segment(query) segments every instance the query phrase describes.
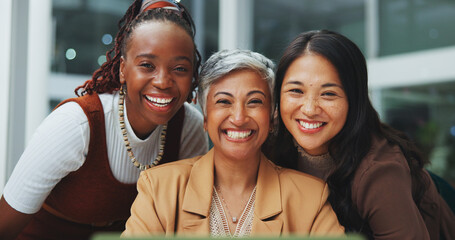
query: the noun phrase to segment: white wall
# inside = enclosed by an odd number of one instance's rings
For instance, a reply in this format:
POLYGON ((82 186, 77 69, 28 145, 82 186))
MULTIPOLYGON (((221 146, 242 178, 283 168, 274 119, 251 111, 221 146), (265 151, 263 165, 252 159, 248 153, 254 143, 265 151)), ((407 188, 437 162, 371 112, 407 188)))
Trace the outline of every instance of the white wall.
POLYGON ((0 117, 0 188, 2 191, 6 181, 34 131, 47 114, 48 96, 48 83, 50 68, 50 48, 51 10, 52 4, 51 0, 2 0, 0 4, 1 31, 0 44, 0 79, 1 83, 0 96, 0 106, 4 113, 0 117))
POLYGON ((2 109, 2 113, 0 115, 0 193, 3 193, 3 187, 6 181, 7 141, 8 114, 9 94, 10 65, 11 34, 11 18, 12 0, 2 0, 0 3, 0 64, 0 109, 2 109))
POLYGON ((29 5, 29 17, 28 48, 27 61, 28 61, 26 105, 26 110, 25 143, 27 143, 34 132, 41 122, 48 115, 48 85, 50 74, 51 35, 51 30, 52 22, 51 20, 52 0, 30 0, 29 5))
POLYGON ((455 78, 455 47, 447 47, 445 48, 435 49, 424 51, 415 52, 393 56, 377 58, 368 60, 369 82, 370 88, 375 89, 387 87, 396 87, 414 85, 427 84, 436 82, 453 81, 455 78))
POLYGON ((253 47, 253 0, 220 0, 219 9, 219 50, 226 49, 252 49, 253 47))

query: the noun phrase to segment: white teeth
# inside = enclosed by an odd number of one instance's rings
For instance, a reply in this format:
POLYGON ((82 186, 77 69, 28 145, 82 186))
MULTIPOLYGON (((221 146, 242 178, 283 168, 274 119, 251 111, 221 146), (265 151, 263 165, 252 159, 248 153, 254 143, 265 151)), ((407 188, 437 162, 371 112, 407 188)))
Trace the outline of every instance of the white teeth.
POLYGON ((316 123, 310 123, 302 121, 299 121, 300 125, 305 128, 308 129, 315 129, 320 127, 324 124, 322 122, 316 123))
POLYGON ((147 96, 145 97, 154 105, 159 107, 163 107, 167 106, 171 101, 172 103, 173 98, 159 98, 147 96))
POLYGON ((252 132, 251 130, 247 131, 237 131, 227 130, 227 134, 229 138, 236 139, 242 139, 246 138, 250 136, 252 132))

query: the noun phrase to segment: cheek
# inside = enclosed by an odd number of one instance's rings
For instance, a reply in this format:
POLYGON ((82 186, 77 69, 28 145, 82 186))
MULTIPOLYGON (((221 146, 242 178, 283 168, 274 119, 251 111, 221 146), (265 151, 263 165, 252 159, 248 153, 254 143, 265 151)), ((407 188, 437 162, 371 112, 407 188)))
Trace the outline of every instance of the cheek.
POLYGON ((190 79, 180 79, 182 80, 177 82, 179 91, 182 95, 186 96, 190 93, 192 81, 192 78, 188 78, 190 79))
POLYGON ((327 111, 330 116, 331 119, 337 123, 337 125, 344 126, 346 120, 348 109, 347 105, 343 104, 334 104, 328 107, 327 106, 327 111))
POLYGON ((265 109, 261 112, 258 115, 258 120, 259 127, 263 130, 268 132, 269 131, 270 123, 270 111, 265 109))
POLYGON ((294 109, 298 109, 299 104, 291 99, 287 98, 281 98, 280 105, 280 114, 283 119, 287 119, 290 118, 294 109))

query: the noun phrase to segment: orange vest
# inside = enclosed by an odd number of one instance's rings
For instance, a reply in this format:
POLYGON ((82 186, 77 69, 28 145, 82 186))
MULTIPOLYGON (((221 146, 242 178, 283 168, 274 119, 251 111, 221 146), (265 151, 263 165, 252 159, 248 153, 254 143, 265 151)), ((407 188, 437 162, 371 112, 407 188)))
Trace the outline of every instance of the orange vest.
MULTIPOLYGON (((124 231, 124 225, 130 214, 130 208, 137 194, 136 184, 124 184, 115 179, 110 168, 106 143, 104 112, 101 102, 97 94, 93 93, 76 98, 68 99, 60 103, 57 107, 69 101, 75 101, 81 106, 88 119, 90 130, 90 138, 88 154, 84 163, 77 171, 70 173, 59 182, 53 189, 40 210, 21 234, 18 239, 89 239, 94 232, 103 231, 124 231)), ((168 124, 167 136, 163 158, 159 164, 167 162, 178 160, 181 132, 184 116, 184 107, 181 108, 168 124)))

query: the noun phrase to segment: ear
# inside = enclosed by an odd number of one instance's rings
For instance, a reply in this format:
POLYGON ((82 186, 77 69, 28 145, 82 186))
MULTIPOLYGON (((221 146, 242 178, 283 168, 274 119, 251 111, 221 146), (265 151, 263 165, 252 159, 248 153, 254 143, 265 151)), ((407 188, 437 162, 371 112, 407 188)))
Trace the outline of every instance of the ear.
POLYGON ((207 120, 205 116, 204 115, 203 127, 205 132, 207 132, 207 120))
POLYGON ((119 76, 121 85, 125 84, 126 82, 126 80, 124 74, 125 60, 123 56, 122 55, 120 59, 119 76))

